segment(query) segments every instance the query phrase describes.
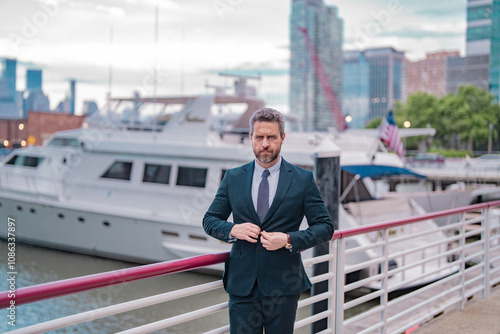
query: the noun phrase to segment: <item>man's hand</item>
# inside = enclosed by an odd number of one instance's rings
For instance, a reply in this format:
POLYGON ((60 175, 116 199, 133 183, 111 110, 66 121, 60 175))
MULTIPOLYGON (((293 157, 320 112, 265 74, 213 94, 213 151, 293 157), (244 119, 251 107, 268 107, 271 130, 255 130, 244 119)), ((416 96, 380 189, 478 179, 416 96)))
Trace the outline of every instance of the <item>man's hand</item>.
POLYGON ((261 231, 259 226, 256 225, 249 222, 244 223, 240 224, 235 224, 232 228, 230 232, 230 235, 238 239, 248 241, 252 243, 256 243, 261 231))
POLYGON ((273 251, 281 248, 287 243, 288 239, 286 234, 281 232, 268 232, 262 231, 261 234, 261 242, 263 246, 266 250, 273 251))

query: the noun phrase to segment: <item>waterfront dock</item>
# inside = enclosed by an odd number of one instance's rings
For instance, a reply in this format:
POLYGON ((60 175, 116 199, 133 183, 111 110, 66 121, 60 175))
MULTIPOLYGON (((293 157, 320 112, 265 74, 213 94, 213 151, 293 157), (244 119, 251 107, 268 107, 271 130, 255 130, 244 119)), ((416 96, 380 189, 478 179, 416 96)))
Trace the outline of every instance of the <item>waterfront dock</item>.
POLYGON ((461 311, 455 310, 437 317, 427 323, 422 325, 411 333, 418 334, 453 333, 496 334, 500 334, 500 286, 496 286, 492 290, 488 298, 482 299, 473 298, 465 304, 465 309, 461 311))
MULTIPOLYGON (((328 280, 328 291, 311 296, 303 296, 299 302, 299 313, 294 333, 309 333, 312 323, 326 318, 327 332, 343 334, 374 333, 500 333, 500 234, 497 211, 500 206, 499 200, 356 228, 336 231, 327 255, 315 256, 304 261, 306 266, 328 261, 331 266, 328 273, 310 275, 311 283, 316 284, 328 280), (377 257, 355 264, 347 264, 346 258, 367 246, 346 247, 348 242, 358 235, 364 235, 374 231, 383 239, 370 247, 376 250, 386 250, 377 257), (435 241, 436 229, 415 229, 414 233, 401 237, 395 232, 437 217, 461 215, 458 221, 438 228, 444 234, 435 241), (373 263, 382 264, 374 275, 346 284, 346 274, 373 263), (330 300, 328 309, 310 314, 310 305, 326 299, 330 300), (406 241, 418 237, 423 240, 418 246, 409 248, 406 241), (363 287, 364 292, 351 298, 344 298, 348 293, 363 287), (395 249, 389 256, 390 247, 402 242, 406 242, 401 250, 395 249), (433 247, 440 247, 441 253, 428 252, 433 247), (393 258, 398 266, 390 268, 389 263, 393 258), (414 261, 411 256, 415 252, 422 255, 414 261), (435 279, 430 281, 431 273, 435 279)), ((16 289, 16 317, 35 320, 10 333, 15 334, 53 331, 70 325, 82 332, 145 333, 169 328, 176 333, 228 333, 227 300, 220 280, 185 282, 188 276, 183 276, 179 285, 172 287, 173 275, 223 262, 230 254, 226 252, 109 271, 96 270, 96 274, 75 277, 16 289), (75 297, 83 293, 92 293, 99 287, 91 302, 77 302, 88 307, 75 313, 57 297, 75 297), (134 285, 144 279, 148 279, 147 287, 152 285, 150 279, 158 279, 160 291, 144 293, 134 285), (33 316, 33 307, 23 305, 35 302, 48 303, 40 310, 55 309, 57 314, 33 316), (144 319, 144 307, 158 307, 157 317, 144 319), (101 302, 103 295, 109 296, 109 305, 101 302), (179 304, 188 308, 180 310, 179 304), (129 314, 137 314, 132 320, 129 314)), ((8 290, 0 293, 0 307, 5 312, 10 304, 8 290)), ((51 256, 50 263, 58 262, 51 256)))

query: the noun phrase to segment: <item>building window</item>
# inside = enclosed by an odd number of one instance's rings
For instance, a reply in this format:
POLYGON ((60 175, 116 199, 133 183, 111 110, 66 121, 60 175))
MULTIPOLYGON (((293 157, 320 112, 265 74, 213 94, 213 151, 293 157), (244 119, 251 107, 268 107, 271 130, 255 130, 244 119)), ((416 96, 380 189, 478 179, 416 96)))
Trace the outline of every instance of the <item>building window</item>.
POLYGON ((180 167, 178 167, 177 185, 184 186, 197 187, 204 188, 206 183, 207 169, 205 168, 180 167))
POLYGON ((171 170, 171 166, 167 165, 145 164, 144 172, 143 177, 143 182, 156 183, 165 184, 169 184, 170 174, 171 170))
POLYGON ((101 177, 101 178, 105 178, 123 180, 130 180, 131 171, 132 167, 132 163, 130 162, 119 161, 115 161, 111 166, 101 177))
POLYGON ((78 147, 78 139, 76 138, 54 137, 48 144, 48 146, 63 146, 78 147))
POLYGON ((43 157, 27 156, 19 155, 15 155, 5 164, 10 165, 20 166, 31 167, 37 167, 44 158, 43 157))

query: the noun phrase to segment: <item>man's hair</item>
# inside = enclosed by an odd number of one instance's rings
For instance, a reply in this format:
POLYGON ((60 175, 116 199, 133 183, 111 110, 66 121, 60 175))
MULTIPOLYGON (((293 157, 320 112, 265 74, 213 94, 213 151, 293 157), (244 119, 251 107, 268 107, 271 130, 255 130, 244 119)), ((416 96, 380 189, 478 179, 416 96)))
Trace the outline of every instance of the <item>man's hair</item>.
POLYGON ((265 107, 258 110, 254 113, 250 119, 250 135, 252 135, 254 130, 254 125, 256 121, 263 122, 274 122, 278 123, 280 134, 282 137, 285 132, 285 121, 283 115, 277 110, 269 107, 265 107))

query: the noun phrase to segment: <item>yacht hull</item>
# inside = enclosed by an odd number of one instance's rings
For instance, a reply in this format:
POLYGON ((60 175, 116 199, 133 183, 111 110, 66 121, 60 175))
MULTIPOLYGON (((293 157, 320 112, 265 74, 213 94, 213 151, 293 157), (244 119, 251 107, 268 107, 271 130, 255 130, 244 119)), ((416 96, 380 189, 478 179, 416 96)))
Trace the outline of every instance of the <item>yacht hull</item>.
MULTIPOLYGON (((230 245, 207 237, 201 226, 193 226, 137 217, 93 211, 88 208, 80 208, 60 203, 51 203, 45 200, 29 200, 1 194, 0 199, 1 206, 0 217, 1 221, 6 221, 10 218, 15 220, 15 232, 16 240, 25 243, 69 251, 139 263, 148 263, 172 260, 212 253, 230 251, 230 245)), ((7 229, 0 231, 0 238, 7 239, 7 229)), ((212 269, 223 269, 215 265, 212 269)))

